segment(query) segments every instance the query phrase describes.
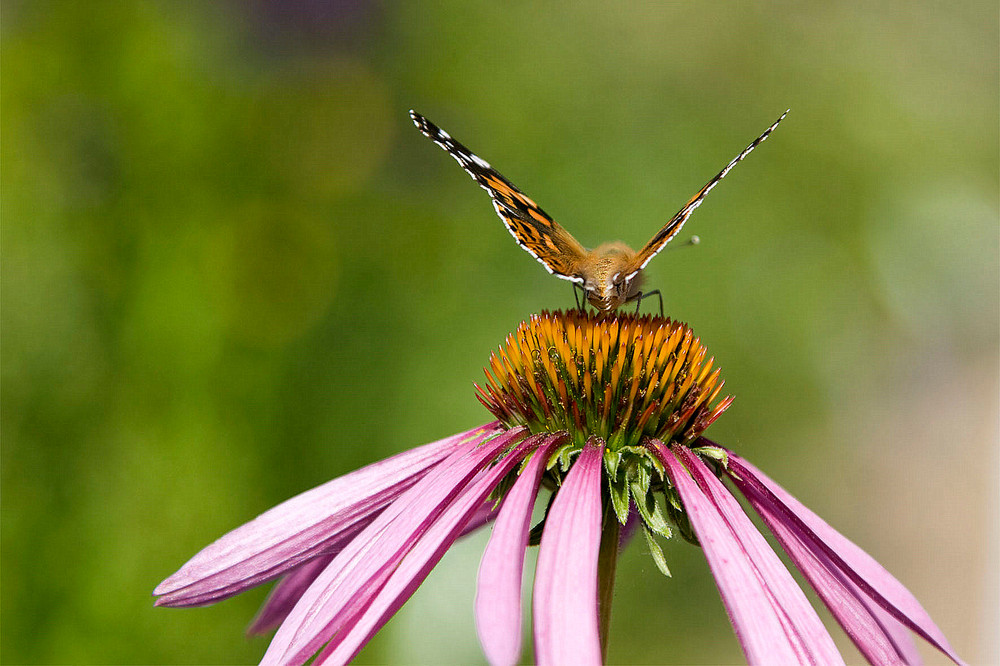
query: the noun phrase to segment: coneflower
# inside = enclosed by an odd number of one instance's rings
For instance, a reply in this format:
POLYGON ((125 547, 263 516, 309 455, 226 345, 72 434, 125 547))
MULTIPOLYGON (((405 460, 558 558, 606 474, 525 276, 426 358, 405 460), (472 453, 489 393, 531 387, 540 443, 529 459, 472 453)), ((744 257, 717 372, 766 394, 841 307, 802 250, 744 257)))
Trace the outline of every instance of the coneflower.
POLYGON ((195 606, 213 603, 265 582, 280 578, 250 630, 257 633, 278 628, 262 664, 347 663, 407 600, 458 537, 496 519, 479 571, 475 612, 477 629, 487 658, 493 664, 516 664, 521 648, 521 584, 526 547, 540 545, 534 580, 533 613, 535 657, 539 664, 598 664, 604 660, 621 526, 637 522, 661 571, 668 568, 657 540, 677 534, 703 549, 746 658, 752 664, 843 663, 829 634, 798 585, 741 508, 725 479, 746 498, 864 656, 873 664, 919 663, 911 630, 961 664, 942 633, 908 590, 872 559, 743 458, 702 436, 733 400, 720 395, 723 382, 705 348, 686 325, 660 317, 623 314, 593 315, 575 311, 536 314, 520 325, 492 356, 477 395, 496 421, 373 464, 290 499, 212 543, 156 588, 157 606, 195 606), (529 521, 540 489, 550 492, 544 519, 533 528, 529 521))

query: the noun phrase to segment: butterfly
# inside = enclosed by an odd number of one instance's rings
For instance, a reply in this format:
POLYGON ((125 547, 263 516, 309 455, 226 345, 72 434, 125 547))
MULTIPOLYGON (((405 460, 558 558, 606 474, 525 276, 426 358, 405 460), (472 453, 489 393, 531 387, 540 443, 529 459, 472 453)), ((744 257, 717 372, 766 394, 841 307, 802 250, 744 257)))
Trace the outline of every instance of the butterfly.
POLYGON ((553 275, 572 282, 583 289, 590 304, 599 311, 610 312, 627 302, 642 298, 641 284, 643 269, 676 235, 710 190, 770 134, 787 115, 788 110, 703 187, 637 252, 619 241, 602 244, 591 250, 586 249, 568 232, 487 162, 473 153, 443 130, 420 114, 411 109, 410 116, 418 129, 450 154, 475 181, 490 194, 494 207, 507 229, 521 247, 534 257, 553 275))

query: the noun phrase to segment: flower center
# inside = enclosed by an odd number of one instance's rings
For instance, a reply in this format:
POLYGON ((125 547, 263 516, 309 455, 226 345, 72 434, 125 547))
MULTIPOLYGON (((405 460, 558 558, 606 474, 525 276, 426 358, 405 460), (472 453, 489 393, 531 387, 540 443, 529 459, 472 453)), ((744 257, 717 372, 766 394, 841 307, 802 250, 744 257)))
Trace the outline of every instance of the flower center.
POLYGON ((521 323, 490 358, 484 386, 476 385, 478 399, 507 427, 524 426, 535 433, 566 431, 578 447, 593 435, 604 439, 608 451, 637 446, 645 436, 688 446, 733 402, 730 396, 715 402, 723 385, 719 369, 712 370, 713 358, 706 360, 707 350, 685 324, 658 316, 625 314, 594 314, 575 310, 540 313, 521 323))

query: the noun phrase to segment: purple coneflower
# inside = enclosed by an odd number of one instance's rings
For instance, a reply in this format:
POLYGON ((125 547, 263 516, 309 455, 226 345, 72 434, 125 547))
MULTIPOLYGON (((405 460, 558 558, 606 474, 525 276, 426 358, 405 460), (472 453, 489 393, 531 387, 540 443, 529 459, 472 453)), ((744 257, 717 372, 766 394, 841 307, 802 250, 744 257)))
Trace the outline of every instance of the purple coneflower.
POLYGON ((496 518, 479 572, 475 616, 483 651, 492 664, 516 664, 521 648, 521 580, 526 547, 539 543, 533 600, 535 658, 539 664, 598 664, 603 662, 621 527, 634 515, 658 567, 667 572, 657 539, 676 533, 703 549, 747 661, 758 664, 842 664, 831 637, 798 585, 739 505, 724 478, 743 494, 864 656, 873 664, 919 663, 910 630, 961 664, 940 630, 908 590, 876 562, 747 461, 701 435, 732 400, 718 397, 723 383, 700 342, 685 325, 659 317, 619 314, 609 317, 574 312, 533 315, 493 355, 477 396, 496 418, 494 422, 375 463, 288 500, 211 544, 156 588, 157 605, 184 607, 210 604, 280 577, 251 628, 252 633, 277 629, 262 664, 347 663, 413 593, 459 536, 496 518), (543 521, 532 529, 532 509, 541 488, 552 491, 543 521))

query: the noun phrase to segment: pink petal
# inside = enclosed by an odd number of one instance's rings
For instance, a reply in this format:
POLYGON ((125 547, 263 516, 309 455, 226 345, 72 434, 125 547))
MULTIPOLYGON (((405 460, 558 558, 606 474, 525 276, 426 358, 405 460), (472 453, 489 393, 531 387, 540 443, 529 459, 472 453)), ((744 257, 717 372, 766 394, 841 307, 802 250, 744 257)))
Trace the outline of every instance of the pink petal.
POLYGON ((745 655, 751 664, 787 664, 800 663, 830 664, 844 663, 822 623, 791 576, 729 492, 698 457, 684 447, 674 447, 673 453, 660 442, 653 442, 654 449, 667 468, 668 475, 680 494, 686 512, 702 546, 745 655), (686 469, 674 454, 683 459, 686 469))
POLYGON ((335 554, 330 554, 317 557, 301 565, 290 572, 275 585, 247 632, 250 636, 267 633, 279 626, 284 620, 305 591, 333 559, 335 554))
POLYGON ((855 585, 856 595, 863 600, 868 608, 876 617, 882 625, 902 659, 902 663, 917 666, 923 664, 923 660, 913 640, 911 631, 868 597, 855 585))
POLYGON ((425 472, 461 446, 479 442, 498 431, 496 422, 416 448, 335 479, 286 501, 222 537, 202 550, 154 590, 159 606, 181 606, 204 605, 229 597, 273 578, 316 556, 336 549, 355 533, 359 523, 364 523, 423 476, 425 472))
POLYGON ((493 501, 487 500, 476 511, 464 528, 460 536, 465 536, 479 529, 488 523, 494 521, 497 517, 498 511, 493 501))
POLYGON ((800 538, 824 553, 832 564, 889 614, 946 654, 957 663, 963 663, 954 651, 941 631, 913 595, 874 559, 830 526, 750 463, 735 454, 729 453, 730 476, 749 500, 753 497, 765 497, 771 500, 773 512, 780 517, 780 523, 794 526, 800 538))
POLYGON ((598 579, 598 561, 601 533, 601 488, 603 447, 590 440, 573 464, 549 510, 537 560, 534 590, 534 628, 536 660, 542 666, 571 664, 579 666, 602 663, 602 653, 599 634, 598 579))
POLYGON ((531 517, 540 481, 553 446, 560 440, 550 437, 534 454, 514 485, 507 494, 481 561, 478 577, 475 611, 477 631, 487 659, 492 665, 516 664, 520 656, 522 637, 521 592, 524 556, 528 543, 531 517))
MULTIPOLYGON (((248 635, 266 634, 280 625, 305 591, 340 550, 310 560, 287 573, 274 587, 258 614, 247 631, 248 635)), ((485 501, 475 512, 463 529, 460 536, 464 536, 478 529, 495 518, 494 501, 485 501)), ((347 542, 369 523, 358 523, 353 532, 347 535, 347 542)))
POLYGON ((891 625, 901 626, 862 594, 860 589, 840 572, 823 551, 808 541, 794 525, 786 523, 774 503, 751 488, 747 488, 745 495, 793 561, 867 660, 874 665, 918 663, 911 660, 916 655, 913 644, 908 635, 890 632, 891 625))
POLYGON ((502 479, 509 474, 528 452, 538 447, 542 436, 534 436, 525 440, 467 488, 428 530, 405 556, 371 604, 347 629, 333 638, 315 663, 346 664, 411 596, 459 535, 464 524, 502 479))
POLYGON ((524 429, 514 429, 499 435, 480 445, 464 446, 427 473, 422 479, 393 502, 335 557, 304 594, 277 632, 262 660, 262 664, 304 663, 332 636, 346 627, 375 596, 404 555, 476 474, 512 442, 525 436, 524 429))

